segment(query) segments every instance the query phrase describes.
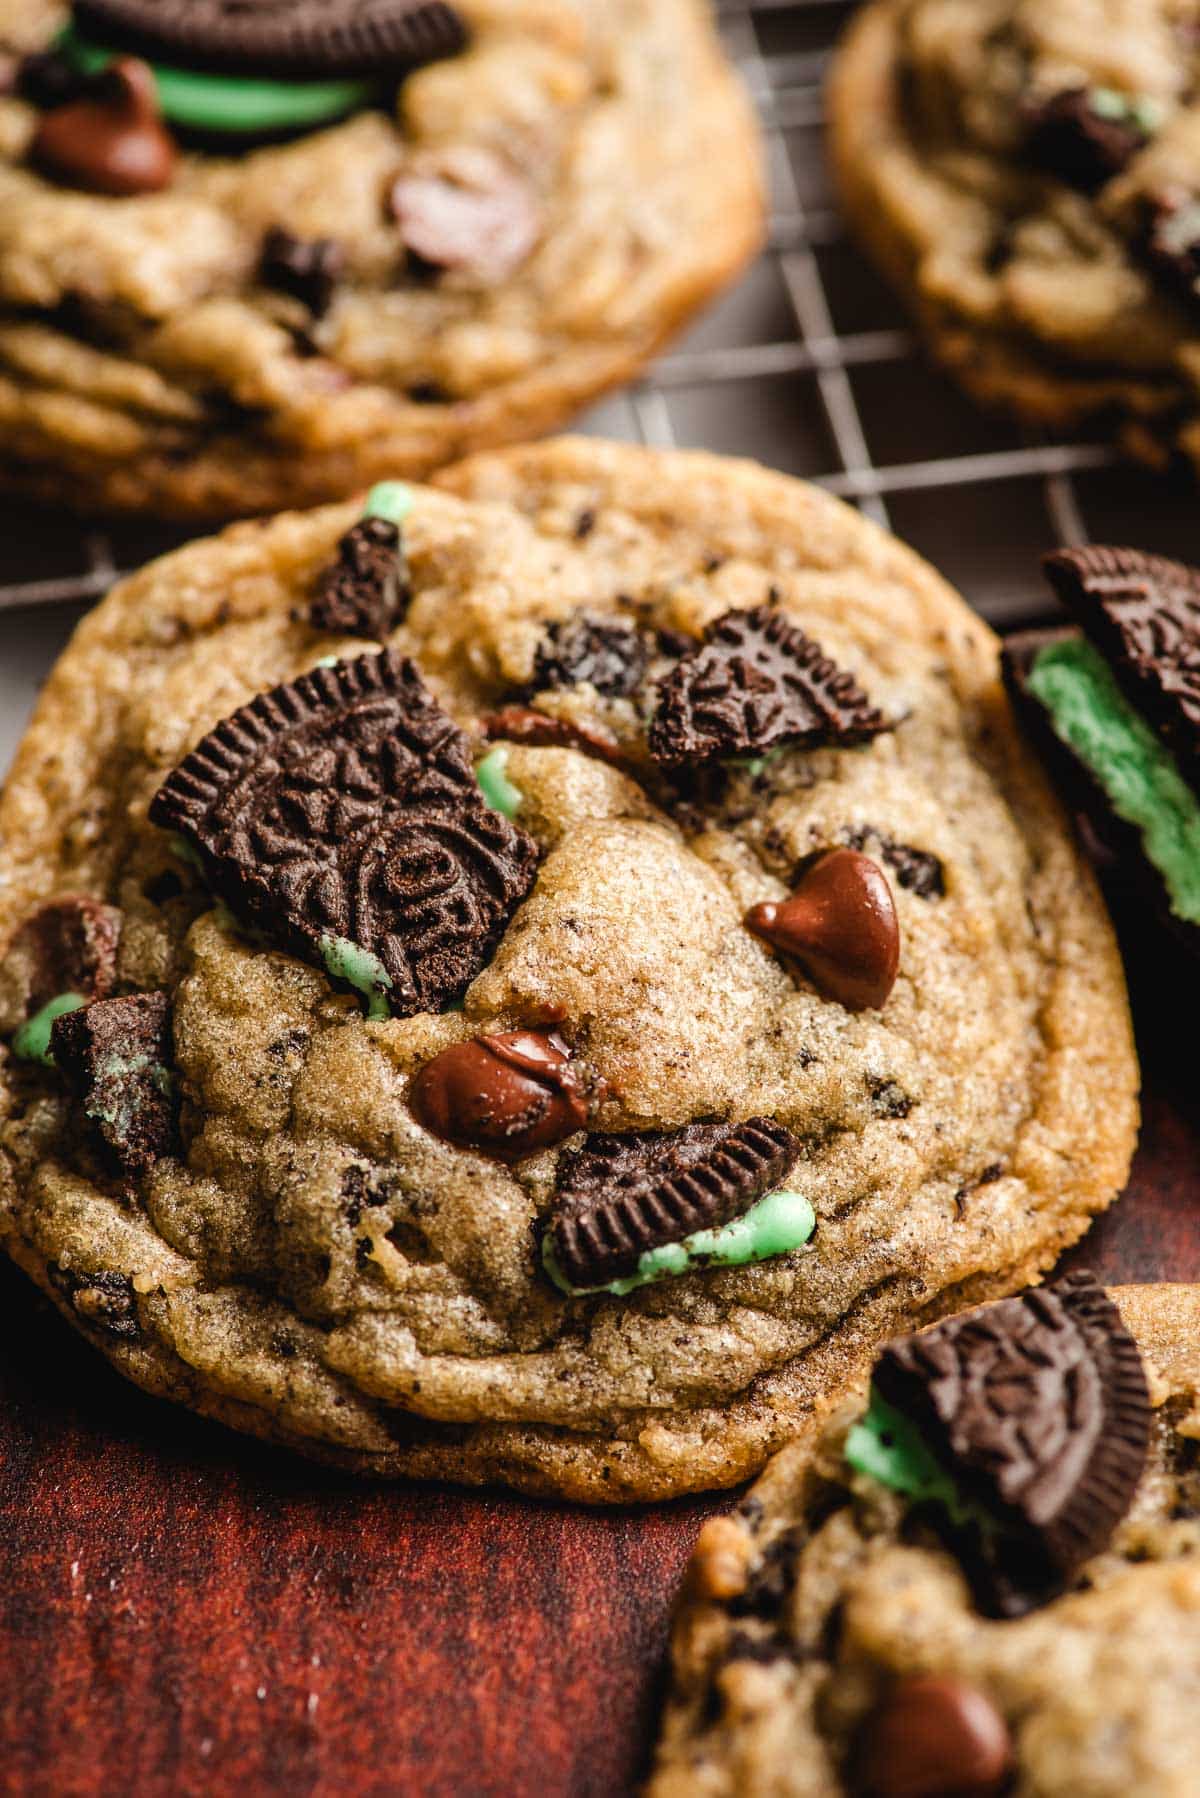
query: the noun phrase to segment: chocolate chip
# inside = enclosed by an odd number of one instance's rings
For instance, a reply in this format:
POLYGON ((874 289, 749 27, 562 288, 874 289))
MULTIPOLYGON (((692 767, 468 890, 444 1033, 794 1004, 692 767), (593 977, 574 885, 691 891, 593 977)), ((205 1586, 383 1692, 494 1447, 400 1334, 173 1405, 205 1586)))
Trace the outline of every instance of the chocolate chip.
POLYGON ((115 985, 122 912, 87 895, 68 895, 48 902, 26 919, 15 934, 3 959, 3 983, 22 1016, 32 1016, 54 997, 71 992, 90 1000, 106 997, 115 985))
POLYGON ((744 755, 761 755, 788 744, 809 748, 860 744, 891 727, 850 674, 838 668, 815 641, 773 608, 762 606, 751 611, 726 613, 707 629, 703 643, 693 648, 662 683, 648 742, 654 759, 667 764, 704 762, 744 755))
POLYGON ((391 208, 410 258, 432 270, 460 272, 489 285, 499 285, 529 258, 541 229, 539 209, 526 182, 497 157, 478 147, 461 147, 399 177, 391 189, 391 208))
POLYGON ((892 989, 899 966, 900 936, 894 902, 888 882, 875 861, 851 849, 836 849, 824 854, 809 866, 791 896, 783 902, 757 904, 745 915, 746 928, 782 953, 796 959, 823 995, 853 1011, 883 1007, 892 989))
POLYGON ((501 739, 524 745, 570 747, 611 764, 621 764, 625 758, 620 744, 613 738, 569 721, 520 706, 507 706, 484 716, 481 722, 485 735, 490 739, 501 739))
POLYGON ((920 1675, 898 1680, 866 1722, 857 1755, 855 1790, 867 1798, 992 1798, 1004 1788, 1013 1764, 1013 1747, 1008 1727, 1001 1713, 984 1693, 956 1678, 920 1675))
POLYGON ((452 1046, 427 1063, 414 1078, 410 1093, 411 1108, 420 1123, 433 1134, 456 1145, 477 1148, 501 1160, 514 1161, 555 1144, 587 1125, 588 1103, 567 1044, 555 1033, 519 1031, 475 1038, 452 1046))
POLYGON ((799 1144, 789 1130, 769 1118, 757 1117, 740 1124, 697 1123, 670 1133, 596 1134, 579 1150, 565 1152, 559 1163, 556 1206, 548 1225, 555 1261, 568 1283, 583 1290, 635 1273, 642 1253, 679 1241, 699 1230, 719 1227, 744 1213, 763 1194, 779 1184, 799 1153, 799 1144))
POLYGON ((1045 559, 1044 568, 1056 592, 1104 656, 1135 707, 1147 717, 1180 760, 1193 784, 1200 779, 1200 569, 1134 549, 1093 546, 1056 552, 1045 559))
POLYGON ((1145 1463, 1150 1427, 1149 1397, 1139 1352, 1110 1300, 1089 1274, 1075 1274, 1047 1288, 978 1308, 888 1346, 877 1363, 873 1380, 884 1399, 917 1426, 923 1441, 967 1493, 1000 1522, 1003 1535, 990 1564, 976 1571, 992 1588, 993 1608, 1015 1615, 1063 1586, 1084 1562, 1104 1547, 1132 1498, 1145 1463))
POLYGON ((177 1101, 170 1071, 171 1033, 169 1001, 164 993, 145 993, 101 1001, 56 1019, 51 1035, 51 1055, 77 1099, 105 1156, 124 1175, 138 1176, 177 1148, 177 1101))
POLYGON ((130 1276, 111 1270, 86 1272, 55 1262, 47 1265, 47 1274, 51 1284, 69 1302, 78 1319, 106 1335, 124 1340, 135 1340, 140 1334, 134 1289, 130 1276))
POLYGON ((607 697, 627 697, 636 693, 644 677, 649 652, 643 632, 623 622, 580 614, 550 624, 536 649, 531 691, 568 688, 587 683, 607 697))
POLYGON ((945 893, 945 867, 937 856, 908 844, 900 843, 874 828, 868 826, 854 828, 843 833, 843 841, 853 849, 874 854, 892 870, 900 886, 921 898, 931 900, 943 897, 945 893))
POLYGON ((911 1097, 894 1080, 868 1075, 867 1082, 872 1109, 876 1116, 887 1119, 904 1119, 910 1114, 913 1104, 911 1097))
POLYGON ((595 528, 597 520, 597 515, 594 509, 589 507, 581 510, 576 519, 573 532, 576 541, 584 541, 591 535, 595 528))
POLYGON ((280 227, 272 227, 264 238, 260 266, 260 276, 265 285, 289 295, 305 306, 314 318, 322 318, 328 310, 338 283, 345 271, 345 252, 334 239, 302 240, 280 227))
POLYGON ((1149 140, 1152 133, 1151 114, 1146 102, 1107 89, 1075 87, 1050 96, 1031 111, 1026 149, 1030 160, 1042 169, 1086 193, 1095 192, 1118 174, 1149 140))
POLYGON ((337 558, 320 575, 317 596, 308 610, 309 623, 318 631, 377 639, 384 638, 403 621, 411 596, 399 525, 378 515, 359 520, 340 540, 337 558))
POLYGON ((466 737, 429 694, 413 662, 387 651, 319 668, 258 698, 216 728, 166 781, 150 808, 154 822, 183 834, 198 849, 210 884, 237 914, 298 954, 324 967, 331 950, 347 944, 375 959, 394 1015, 435 1011, 461 994, 487 961, 511 914, 533 885, 538 859, 536 843, 483 801, 466 737))
POLYGON ((776 1535, 765 1547, 751 1571, 743 1591, 727 1601, 727 1608, 731 1616, 739 1618, 752 1617, 765 1622, 773 1622, 779 1619, 795 1586, 800 1553, 808 1532, 797 1526, 776 1535))
POLYGON ((116 197, 150 194, 170 186, 177 162, 177 149, 159 114, 155 78, 147 63, 123 56, 87 82, 78 97, 45 113, 30 144, 30 160, 39 172, 65 185, 116 197))

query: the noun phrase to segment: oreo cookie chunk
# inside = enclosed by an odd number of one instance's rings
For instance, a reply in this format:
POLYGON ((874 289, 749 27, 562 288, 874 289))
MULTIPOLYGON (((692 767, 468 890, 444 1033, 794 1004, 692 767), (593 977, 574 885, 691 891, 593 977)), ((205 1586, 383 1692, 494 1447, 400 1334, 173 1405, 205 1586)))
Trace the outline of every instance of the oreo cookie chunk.
POLYGON ((411 595, 400 525, 409 505, 406 488, 396 483, 383 483, 371 492, 363 518, 340 540, 337 559, 321 573, 317 596, 308 611, 309 622, 319 631, 382 640, 403 621, 411 595))
POLYGON ((0 1030, 14 1035, 13 1050, 19 1057, 49 1064, 49 1033, 55 1017, 97 999, 106 997, 115 985, 122 912, 87 895, 64 895, 40 907, 20 924, 0 961, 0 1030))
POLYGON ((1087 816, 1102 844, 1146 886, 1160 909, 1193 949, 1200 949, 1200 597, 1200 572, 1179 563, 1135 550, 1097 547, 1055 553, 1044 564, 1051 582, 1082 628, 1022 634, 1007 641, 1004 656, 1005 677, 1016 708, 1072 803, 1087 816))
POLYGON ((412 661, 389 652, 320 667, 259 697, 214 729, 164 784, 150 808, 152 821, 182 834, 197 851, 210 885, 245 923, 367 994, 376 1017, 435 1011, 462 993, 485 964, 516 907, 534 884, 539 852, 533 840, 485 802, 476 780, 466 736, 431 697, 412 661))
POLYGON ((106 1160, 121 1174, 134 1178, 174 1151, 177 1141, 177 1099, 171 1071, 171 1033, 169 1001, 164 993, 156 992, 99 1001, 57 1019, 49 1039, 53 1059, 79 1103, 106 1160))
POLYGON ((850 1465, 935 1511, 963 1553, 982 1604, 999 1615, 1019 1615, 1066 1587, 1083 1564, 1103 1549, 1132 1499, 1146 1462, 1151 1408, 1140 1355, 1110 1300, 1090 1275, 1077 1273, 1049 1287, 980 1308, 888 1345, 874 1367, 872 1408, 846 1441, 850 1465))
POLYGON ((812 1206, 799 1194, 773 1190, 797 1158, 800 1144, 787 1128, 761 1116, 740 1124, 696 1123, 672 1133, 598 1134, 580 1149, 564 1153, 559 1164, 556 1205, 543 1237, 543 1262, 553 1282, 568 1293, 606 1291, 620 1295, 661 1278, 712 1265, 740 1265, 788 1252, 806 1242, 816 1224, 812 1206))
POLYGON ((783 747, 851 747, 893 728, 848 671, 841 670, 813 639, 774 608, 764 605, 748 611, 730 611, 708 626, 703 642, 683 657, 659 687, 658 705, 649 732, 649 748, 656 761, 669 766, 698 765, 744 756, 761 756, 783 747))
POLYGON ((1150 99, 1103 87, 1075 87, 1055 93, 1039 103, 1030 111, 1027 153, 1031 161, 1051 175, 1088 194, 1096 192, 1121 171, 1145 147, 1161 122, 1162 110, 1150 99))

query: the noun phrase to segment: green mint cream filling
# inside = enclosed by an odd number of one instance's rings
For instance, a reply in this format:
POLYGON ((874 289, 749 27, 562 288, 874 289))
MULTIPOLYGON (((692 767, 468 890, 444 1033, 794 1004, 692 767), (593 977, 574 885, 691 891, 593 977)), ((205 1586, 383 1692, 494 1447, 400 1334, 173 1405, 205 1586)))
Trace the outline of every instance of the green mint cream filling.
POLYGON ((363 514, 365 518, 377 517, 382 518, 398 526, 406 519, 413 507, 414 499, 411 489, 402 483, 391 481, 385 481, 376 484, 368 493, 363 514))
POLYGON ((1116 815, 1140 831, 1145 855, 1162 877, 1173 913, 1183 921, 1200 924, 1200 803, 1183 777, 1173 756, 1125 697, 1100 653, 1084 639, 1074 639, 1042 648, 1027 677, 1028 689, 1047 711, 1056 734, 1084 764, 1105 793, 1116 815))
POLYGON ((67 992, 51 999, 17 1029, 12 1040, 12 1052, 20 1059, 39 1063, 47 1067, 55 1067, 55 1062, 49 1049, 52 1026, 57 1018, 82 1008, 89 1003, 87 998, 75 992, 67 992))
POLYGON ((476 770, 476 777, 481 790, 489 806, 511 819, 515 817, 524 799, 524 793, 506 776, 507 749, 503 746, 490 752, 479 764, 476 770))
POLYGON ((928 1448, 916 1426, 892 1406, 872 1386, 868 1411, 849 1431, 843 1451, 850 1467, 916 1503, 937 1504, 955 1525, 976 1522, 985 1533, 995 1533, 999 1524, 984 1507, 963 1494, 956 1482, 928 1448))
POLYGON ((751 1264, 790 1252, 808 1242, 816 1225, 815 1213, 809 1200, 795 1192, 780 1190, 762 1197, 745 1215, 718 1229, 699 1231, 679 1242, 646 1251, 640 1256, 636 1273, 596 1287, 582 1288, 572 1287, 559 1268, 553 1252, 551 1231, 544 1232, 542 1251, 544 1267, 553 1283, 570 1297, 605 1292, 619 1297, 658 1280, 713 1266, 730 1267, 751 1264))
POLYGON ((320 949, 327 971, 332 978, 343 980, 368 998, 368 1019, 381 1020, 391 1018, 391 1009, 385 994, 392 988, 393 982, 382 963, 375 955, 349 940, 328 933, 321 938, 320 949))

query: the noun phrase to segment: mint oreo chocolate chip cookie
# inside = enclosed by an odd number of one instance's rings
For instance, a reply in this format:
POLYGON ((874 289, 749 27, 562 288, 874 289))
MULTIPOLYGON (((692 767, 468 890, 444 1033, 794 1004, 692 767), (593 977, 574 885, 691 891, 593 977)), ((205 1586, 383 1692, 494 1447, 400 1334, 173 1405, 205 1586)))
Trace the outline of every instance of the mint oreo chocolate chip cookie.
POLYGON ((876 1361, 870 1395, 862 1388, 806 1427, 730 1514, 710 1521, 701 1534, 674 1633, 674 1671, 649 1798, 769 1792, 837 1798, 997 1798, 1022 1791, 1057 1798, 1174 1797, 1193 1786, 1200 1735, 1193 1685, 1200 1644, 1200 1469, 1194 1440, 1200 1288, 1168 1285, 1102 1289, 1084 1274, 977 1309, 890 1344, 876 1361))
POLYGON ((603 1503, 663 1497, 743 1480, 896 1335, 952 1310, 962 1291, 1008 1295, 1050 1264, 1123 1187, 1135 1132, 1137 1083, 1120 964, 1090 872, 1005 707, 994 637, 919 559, 827 494, 745 464, 579 439, 464 463, 427 488, 386 479, 365 498, 200 539, 125 581, 88 617, 47 685, 0 809, 0 1208, 6 1248, 96 1344, 144 1385, 274 1439, 363 1472, 491 1481, 603 1503), (152 1047, 100 1034, 154 995, 168 1023, 152 1047), (653 755, 663 729, 680 761, 653 755))
POLYGON ((1136 877, 1183 939, 1200 947, 1200 635, 1200 572, 1168 559, 1129 549, 1093 547, 1059 552, 1046 559, 1047 576, 1081 627, 1021 634, 1005 644, 1005 675, 1021 716, 1061 782, 1068 801, 1086 813, 1100 839, 1136 877))

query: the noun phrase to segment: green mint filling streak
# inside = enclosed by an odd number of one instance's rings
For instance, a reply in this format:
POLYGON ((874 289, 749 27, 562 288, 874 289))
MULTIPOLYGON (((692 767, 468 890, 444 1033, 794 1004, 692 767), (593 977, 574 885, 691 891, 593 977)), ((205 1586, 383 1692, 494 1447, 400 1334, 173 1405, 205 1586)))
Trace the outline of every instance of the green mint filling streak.
POLYGON ((385 995, 394 984, 382 963, 376 956, 349 940, 328 933, 321 938, 320 949, 327 971, 332 978, 341 979, 365 995, 368 1000, 367 1016, 371 1021, 391 1018, 391 1008, 385 995))
POLYGON ((965 1495, 925 1443, 915 1425, 892 1406, 872 1386, 868 1410, 848 1434, 844 1449, 845 1459, 852 1468, 917 1503, 936 1503, 957 1526, 975 1522, 986 1535, 998 1533, 1000 1525, 986 1508, 965 1495))
MULTIPOLYGON (((358 80, 284 80, 200 72, 152 62, 163 117, 187 129, 240 136, 300 130, 325 124, 371 104, 378 90, 375 82, 358 80)), ((69 25, 58 39, 57 48, 84 74, 103 72, 120 52, 91 41, 69 25)))
POLYGON ((550 1230, 545 1232, 542 1249, 544 1267, 552 1282, 569 1297, 605 1293, 621 1296, 659 1280, 712 1266, 728 1267, 746 1265, 790 1252, 807 1242, 815 1227, 815 1213, 810 1202, 799 1193, 782 1190, 764 1196, 742 1217, 718 1229, 700 1231, 678 1242, 642 1253, 636 1273, 596 1287, 575 1288, 566 1280, 554 1257, 550 1230))
POLYGON ((1084 639, 1045 646, 1037 655, 1027 679, 1028 688, 1048 712, 1056 734, 1086 766, 1105 793, 1117 816, 1140 831, 1146 856, 1163 878, 1173 913, 1183 921, 1200 924, 1200 803, 1181 773, 1174 757, 1125 697, 1100 653, 1084 639))
POLYGON ((50 1050, 50 1037, 53 1024, 58 1017, 82 1008, 89 1003, 87 998, 77 993, 69 992, 52 998, 18 1028, 12 1039, 12 1052, 20 1059, 51 1067, 56 1065, 50 1050))
POLYGON ((485 799, 490 806, 510 819, 514 818, 519 810, 524 798, 523 792, 508 779, 505 771, 508 757, 507 749, 502 746, 489 753, 476 768, 476 778, 485 799))
POLYGON ((414 506, 414 495, 406 485, 393 481, 385 481, 376 484, 368 493, 364 509, 364 518, 379 517, 399 526, 408 516, 414 506))

